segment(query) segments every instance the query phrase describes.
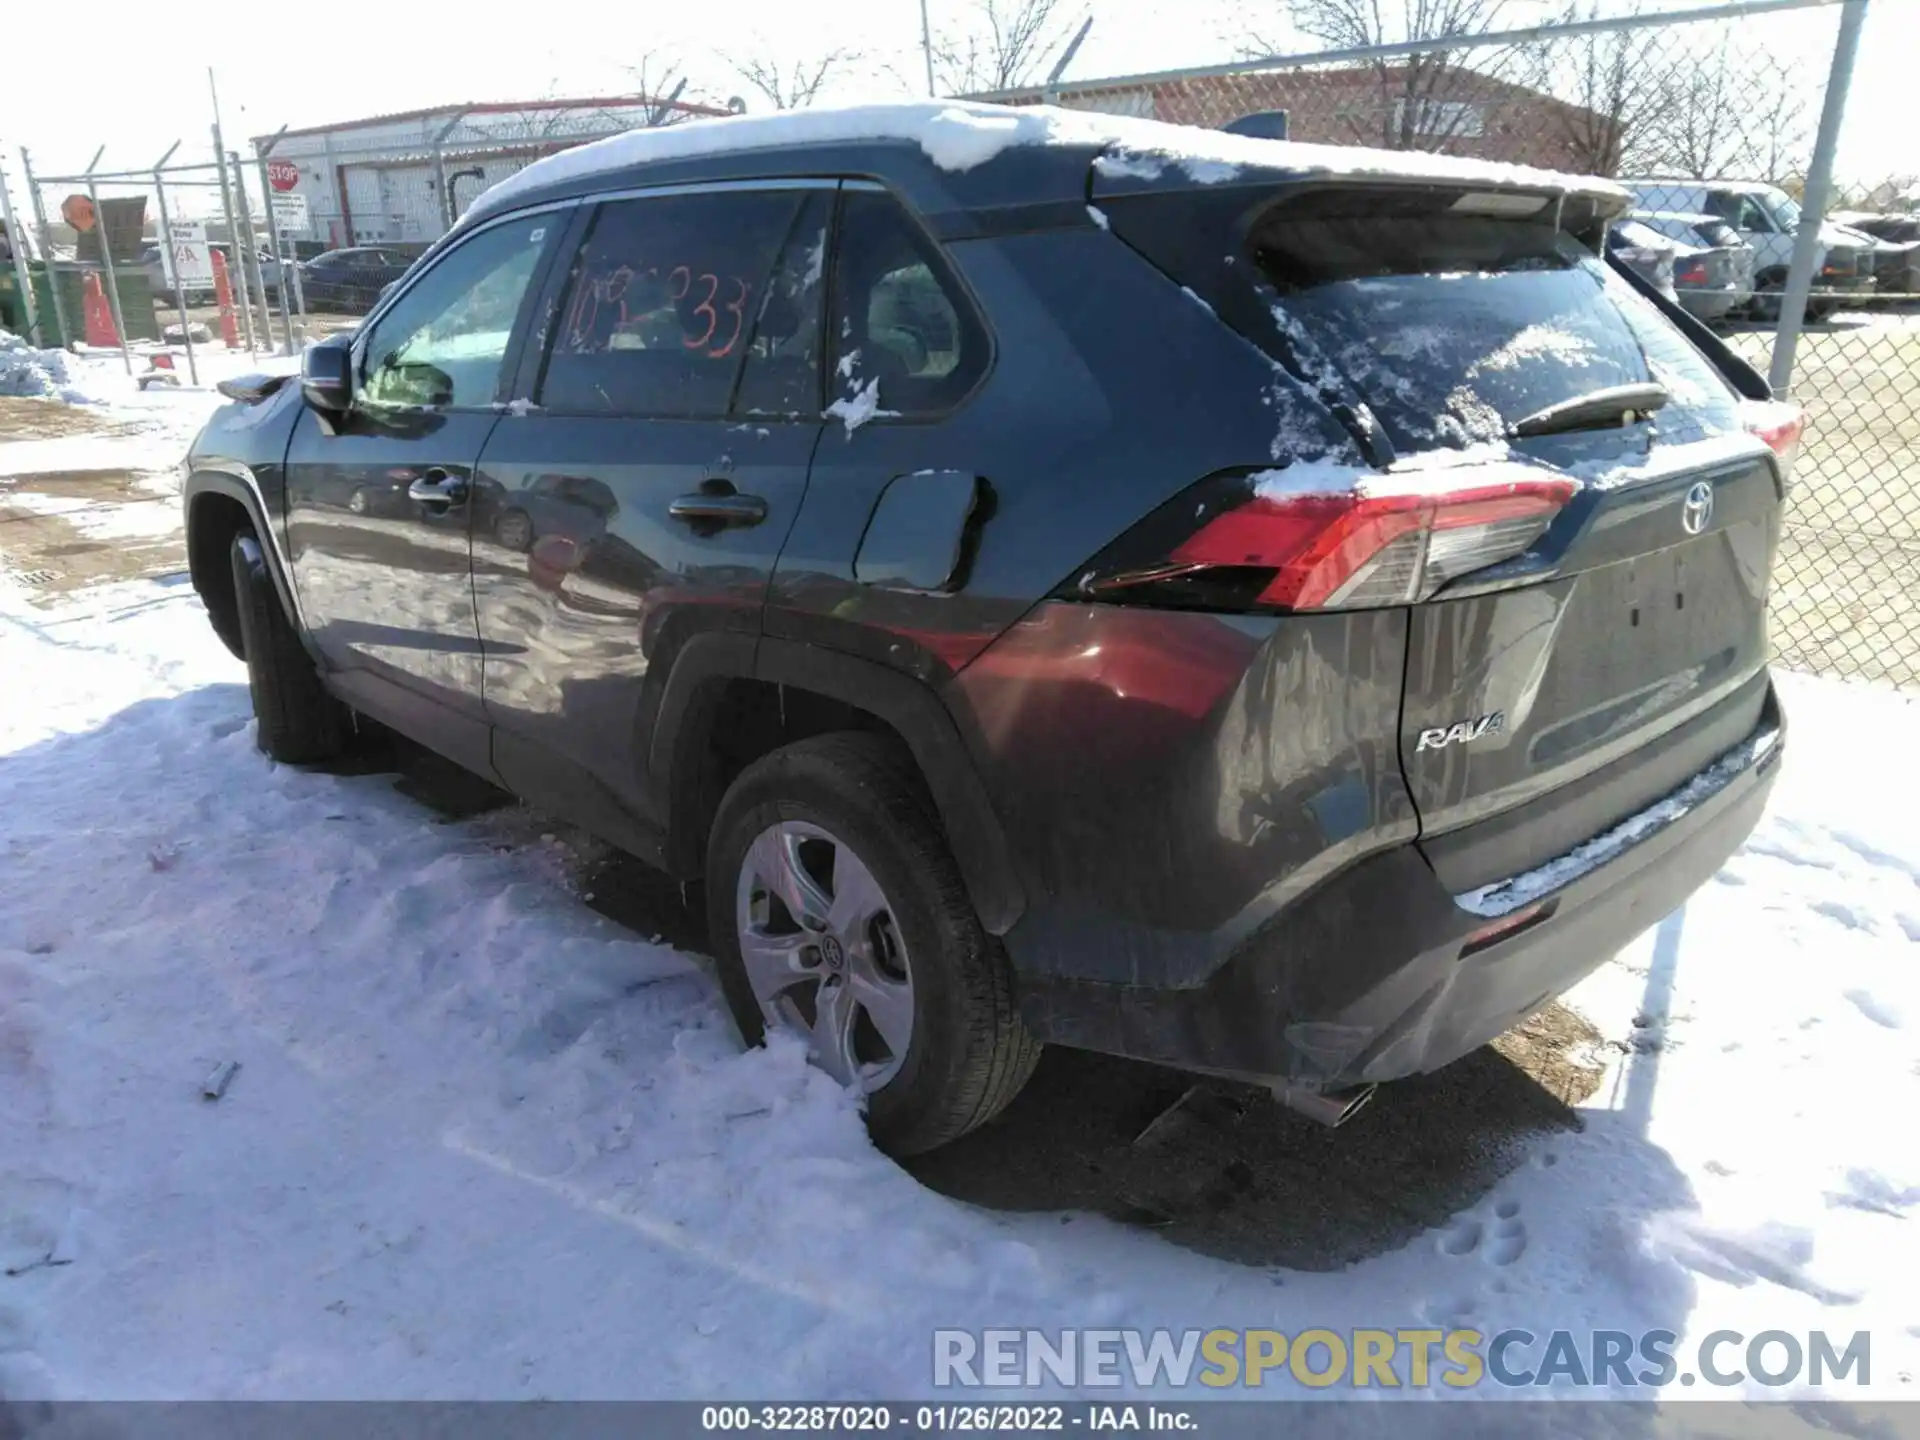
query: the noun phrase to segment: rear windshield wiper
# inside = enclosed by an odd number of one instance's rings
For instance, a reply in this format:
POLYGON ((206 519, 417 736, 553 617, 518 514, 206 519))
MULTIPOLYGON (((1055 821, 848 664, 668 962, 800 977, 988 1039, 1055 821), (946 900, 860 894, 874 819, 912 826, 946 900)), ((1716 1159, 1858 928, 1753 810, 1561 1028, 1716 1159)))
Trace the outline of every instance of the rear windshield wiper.
POLYGON ((1657 383, 1647 382, 1608 387, 1547 406, 1512 422, 1508 430, 1513 438, 1524 438, 1577 430, 1623 426, 1666 405, 1672 397, 1665 387, 1657 383))

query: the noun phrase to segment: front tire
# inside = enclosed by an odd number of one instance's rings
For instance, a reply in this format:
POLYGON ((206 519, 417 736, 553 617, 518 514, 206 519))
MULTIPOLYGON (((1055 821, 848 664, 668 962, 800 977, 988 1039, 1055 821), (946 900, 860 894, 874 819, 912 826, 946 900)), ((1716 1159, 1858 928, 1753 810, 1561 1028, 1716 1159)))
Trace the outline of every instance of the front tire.
POLYGON ((935 1148, 990 1120, 1017 1095, 1037 1063, 1040 1047, 1016 1014, 1006 954, 980 924, 918 773, 898 745, 876 736, 850 732, 813 737, 764 756, 740 774, 721 803, 709 843, 707 887, 710 926, 722 988, 744 1040, 761 1044, 770 1021, 805 1031, 816 1064, 868 1093, 868 1130, 880 1148, 901 1156, 935 1148))
POLYGON ((235 537, 230 552, 237 614, 256 726, 256 743, 261 751, 280 763, 305 764, 334 759, 346 749, 352 726, 348 708, 325 690, 318 671, 284 612, 257 538, 245 531, 235 537))

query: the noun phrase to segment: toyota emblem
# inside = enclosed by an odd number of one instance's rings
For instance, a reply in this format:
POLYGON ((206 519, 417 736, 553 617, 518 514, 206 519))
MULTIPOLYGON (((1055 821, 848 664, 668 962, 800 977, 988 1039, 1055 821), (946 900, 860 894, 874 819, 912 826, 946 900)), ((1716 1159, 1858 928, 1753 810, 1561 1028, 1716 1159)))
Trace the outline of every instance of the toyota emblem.
POLYGON ((1704 531, 1712 516, 1714 505, 1714 493, 1712 485, 1702 480, 1691 486, 1685 494, 1682 509, 1682 522, 1684 531, 1690 535, 1698 535, 1704 531))

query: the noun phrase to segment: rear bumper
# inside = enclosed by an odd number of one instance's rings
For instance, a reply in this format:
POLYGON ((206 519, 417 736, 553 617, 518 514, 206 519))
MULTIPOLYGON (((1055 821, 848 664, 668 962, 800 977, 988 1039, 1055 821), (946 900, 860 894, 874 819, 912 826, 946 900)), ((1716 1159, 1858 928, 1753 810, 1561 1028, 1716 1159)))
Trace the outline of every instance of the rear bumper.
POLYGON ((1810 293, 1813 299, 1836 296, 1855 296, 1874 293, 1876 286, 1875 276, 1870 273, 1865 275, 1843 276, 1816 275, 1813 280, 1810 293))
POLYGON ((1691 314, 1705 322, 1722 319, 1736 308, 1748 303, 1749 292, 1733 288, 1695 288, 1682 287, 1677 290, 1678 303, 1691 314))
POLYGON ((1241 944, 1205 982, 1188 988, 1153 988, 1029 974, 1019 980, 1022 1015, 1042 1039, 1205 1072, 1328 1091, 1435 1070, 1495 1038, 1549 1002, 1683 902, 1735 852, 1759 819, 1783 752, 1784 722, 1771 695, 1752 735, 1664 798, 1540 868, 1461 895, 1449 894, 1415 844, 1400 845, 1357 862, 1311 892, 1241 944), (1496 923, 1520 925, 1502 938, 1481 938, 1496 923))

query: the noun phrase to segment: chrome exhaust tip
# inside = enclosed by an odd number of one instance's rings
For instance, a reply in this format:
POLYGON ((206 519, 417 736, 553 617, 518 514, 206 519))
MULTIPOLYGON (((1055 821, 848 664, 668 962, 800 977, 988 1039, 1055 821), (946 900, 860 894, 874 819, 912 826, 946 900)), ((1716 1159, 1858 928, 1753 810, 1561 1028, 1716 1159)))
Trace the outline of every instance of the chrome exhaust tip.
POLYGON ((1323 1092, 1284 1082, 1271 1086, 1272 1094, 1281 1104, 1329 1128, 1337 1127, 1349 1120, 1365 1106, 1377 1090, 1377 1084, 1367 1084, 1340 1091, 1323 1092))

